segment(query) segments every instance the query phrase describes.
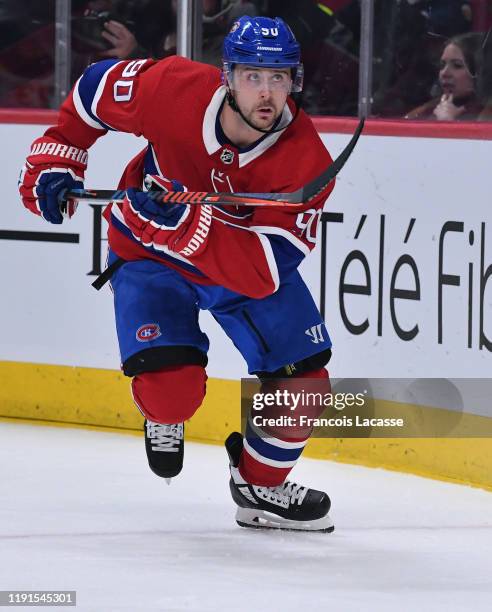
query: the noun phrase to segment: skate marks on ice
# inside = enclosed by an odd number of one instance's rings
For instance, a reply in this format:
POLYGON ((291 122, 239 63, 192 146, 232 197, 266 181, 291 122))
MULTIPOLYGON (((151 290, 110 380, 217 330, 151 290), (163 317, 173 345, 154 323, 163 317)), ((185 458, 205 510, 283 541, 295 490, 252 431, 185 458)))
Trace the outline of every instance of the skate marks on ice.
POLYGON ((326 490, 332 498, 332 515, 337 529, 333 534, 303 533, 242 529, 234 523, 235 508, 229 495, 227 460, 224 448, 187 443, 182 474, 169 487, 148 470, 142 438, 77 429, 40 427, 0 421, 0 462, 2 466, 0 518, 0 561, 3 589, 77 589, 79 609, 92 611, 155 610, 293 610, 314 605, 319 609, 356 610, 489 610, 492 593, 489 568, 492 543, 492 495, 484 491, 385 471, 304 459, 293 473, 298 482, 326 490))

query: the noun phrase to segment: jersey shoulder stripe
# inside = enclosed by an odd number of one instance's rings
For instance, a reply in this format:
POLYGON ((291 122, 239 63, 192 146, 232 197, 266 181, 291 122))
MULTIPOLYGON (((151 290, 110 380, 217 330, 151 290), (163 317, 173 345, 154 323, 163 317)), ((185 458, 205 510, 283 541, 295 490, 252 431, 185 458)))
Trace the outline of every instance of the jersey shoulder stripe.
POLYGON ((111 59, 101 61, 93 64, 87 68, 82 76, 77 83, 74 92, 74 100, 77 110, 87 124, 87 117, 93 122, 88 124, 94 127, 98 126, 106 130, 114 130, 98 118, 96 112, 97 104, 102 93, 106 79, 109 73, 120 61, 111 59), (76 102, 80 103, 79 107, 76 102), (84 111, 86 116, 83 116, 84 111))
POLYGON ((82 75, 74 85, 72 98, 76 113, 84 122, 86 124, 92 128, 101 131, 105 131, 105 129, 100 122, 95 120, 86 110, 81 99, 79 91, 79 85, 82 75))

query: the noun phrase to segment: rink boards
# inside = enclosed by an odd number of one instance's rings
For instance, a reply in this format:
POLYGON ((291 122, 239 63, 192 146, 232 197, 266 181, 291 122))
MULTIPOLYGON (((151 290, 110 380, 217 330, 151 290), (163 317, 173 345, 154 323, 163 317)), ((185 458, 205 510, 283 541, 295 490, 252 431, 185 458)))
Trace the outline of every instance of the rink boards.
MULTIPOLYGON (((459 379, 490 379, 492 360, 492 228, 487 173, 492 146, 490 141, 472 138, 400 137, 379 134, 364 136, 342 175, 327 208, 333 214, 327 222, 326 319, 335 347, 330 371, 333 376, 384 379, 379 395, 382 401, 403 401, 390 390, 393 378, 430 379, 433 393, 411 397, 413 405, 456 410, 456 402, 446 407, 449 388, 460 397, 460 420, 492 416, 488 395, 459 379)), ((119 360, 112 318, 111 292, 107 289, 97 293, 89 286, 96 272, 104 266, 105 240, 99 209, 88 207, 62 227, 49 226, 23 210, 18 201, 15 180, 30 143, 45 126, 0 124, 0 134, 9 151, 5 171, 5 192, 1 227, 4 298, 1 302, 1 415, 132 429, 140 427, 140 417, 129 397, 128 382, 117 369, 119 360)), ((458 439, 344 439, 312 440, 307 452, 312 456, 379 465, 492 487, 492 454, 488 438, 458 439)), ((202 324, 211 341, 208 398, 189 426, 188 434, 196 439, 218 441, 239 424, 239 378, 247 374, 240 357, 210 317, 204 315, 202 324)), ((91 150, 86 186, 107 188, 116 184, 120 169, 143 144, 128 135, 110 134, 91 150)), ((302 266, 303 275, 318 301, 320 281, 320 248, 302 266)), ((346 134, 321 135, 333 155, 338 153, 349 138, 346 134)))

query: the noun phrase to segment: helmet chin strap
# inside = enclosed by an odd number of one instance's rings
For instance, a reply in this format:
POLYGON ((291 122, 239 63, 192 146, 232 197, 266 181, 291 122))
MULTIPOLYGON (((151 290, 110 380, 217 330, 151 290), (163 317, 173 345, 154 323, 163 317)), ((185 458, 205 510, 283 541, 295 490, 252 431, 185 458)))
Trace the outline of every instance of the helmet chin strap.
POLYGON ((285 126, 272 129, 263 129, 252 124, 244 115, 240 109, 232 93, 231 89, 227 87, 226 99, 231 109, 235 112, 237 112, 246 124, 253 129, 266 134, 273 134, 284 130, 291 125, 296 119, 300 110, 302 102, 302 93, 293 93, 291 96, 295 104, 296 109, 292 120, 285 126))

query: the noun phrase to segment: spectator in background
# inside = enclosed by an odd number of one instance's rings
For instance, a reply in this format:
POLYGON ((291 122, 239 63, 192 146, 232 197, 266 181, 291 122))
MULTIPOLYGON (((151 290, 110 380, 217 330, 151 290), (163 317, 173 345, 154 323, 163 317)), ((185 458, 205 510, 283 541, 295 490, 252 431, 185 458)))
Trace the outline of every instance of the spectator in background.
POLYGON ((416 5, 421 11, 422 15, 426 18, 428 33, 432 35, 449 38, 458 34, 470 31, 472 24, 472 8, 470 0, 407 0, 408 3, 416 5))
POLYGON ((478 32, 485 32, 492 28, 492 0, 471 0, 472 12, 472 30, 478 32))
MULTIPOLYGON (((50 107, 53 103, 55 59, 55 0, 0 0, 0 107, 50 107)), ((171 11, 171 0, 71 0, 72 21, 71 82, 75 81, 88 64, 104 57, 126 57, 159 56, 159 44, 165 32, 175 29, 174 17, 171 11)))
POLYGON ((479 99, 477 92, 477 79, 481 66, 481 49, 484 38, 483 34, 469 33, 450 39, 445 45, 441 57, 438 77, 440 92, 437 96, 406 114, 407 119, 436 119, 440 121, 475 120, 483 109, 484 105, 479 99))
POLYGON ((77 51, 92 55, 89 62, 104 58, 113 58, 124 59, 142 57, 162 58, 166 55, 164 44, 166 37, 177 28, 171 0, 92 0, 86 3, 85 9, 81 15, 73 18, 73 30, 74 46, 77 51))
POLYGON ((304 68, 304 88, 302 105, 305 111, 311 114, 322 115, 326 114, 351 116, 357 114, 358 94, 358 63, 359 31, 358 18, 360 14, 357 0, 325 0, 321 3, 314 0, 268 0, 260 3, 260 13, 270 17, 279 16, 288 23, 301 46, 304 68))
MULTIPOLYGON (((176 52, 176 0, 71 0, 72 15, 71 82, 75 81, 87 65, 104 58, 114 58, 123 59, 149 57, 160 59, 176 52)), ((40 1, 36 0, 0 0, 0 106, 17 107, 49 107, 53 103, 55 56, 55 0, 40 1)), ((221 42, 234 21, 244 14, 258 15, 254 3, 241 0, 203 0, 204 17, 203 30, 203 61, 219 66, 221 62, 221 42)))
MULTIPOLYGON (((484 107, 477 119, 479 121, 492 121, 492 27, 483 37, 483 42, 481 46, 479 57, 481 62, 481 69, 478 75, 477 82, 477 89, 479 98, 484 102, 484 107)), ((492 12, 492 4, 491 9, 492 12)))
POLYGON ((440 59, 444 42, 452 37, 469 32, 472 24, 472 8, 469 0, 402 0, 398 2, 391 0, 376 0, 374 27, 373 99, 372 112, 374 116, 387 117, 398 117, 404 115, 410 109, 421 105, 428 99, 435 84, 436 66, 440 59))
MULTIPOLYGON (((85 31, 85 41, 93 46, 98 59, 105 58, 115 58, 124 59, 140 57, 150 57, 159 59, 176 53, 176 18, 177 4, 176 0, 92 0, 89 4, 78 30, 85 31)), ((202 61, 219 66, 222 60, 222 41, 234 21, 244 14, 256 17, 257 11, 254 3, 241 0, 202 0, 203 12, 203 50, 202 61)))
MULTIPOLYGON (((253 2, 242 0, 202 0, 203 19, 202 34, 203 40, 201 61, 218 67, 222 67, 222 44, 224 37, 229 31, 234 22, 244 15, 248 15, 251 17, 257 16, 258 12, 256 6, 253 2)), ((164 45, 167 55, 171 55, 176 53, 176 32, 174 31, 167 36, 164 45)), ((173 0, 172 7, 176 16, 176 0, 173 0)))
POLYGON ((253 18, 258 15, 257 8, 253 2, 238 0, 203 0, 203 40, 201 61, 220 67, 222 66, 222 44, 225 34, 227 34, 234 22, 244 15, 248 15, 253 18))

